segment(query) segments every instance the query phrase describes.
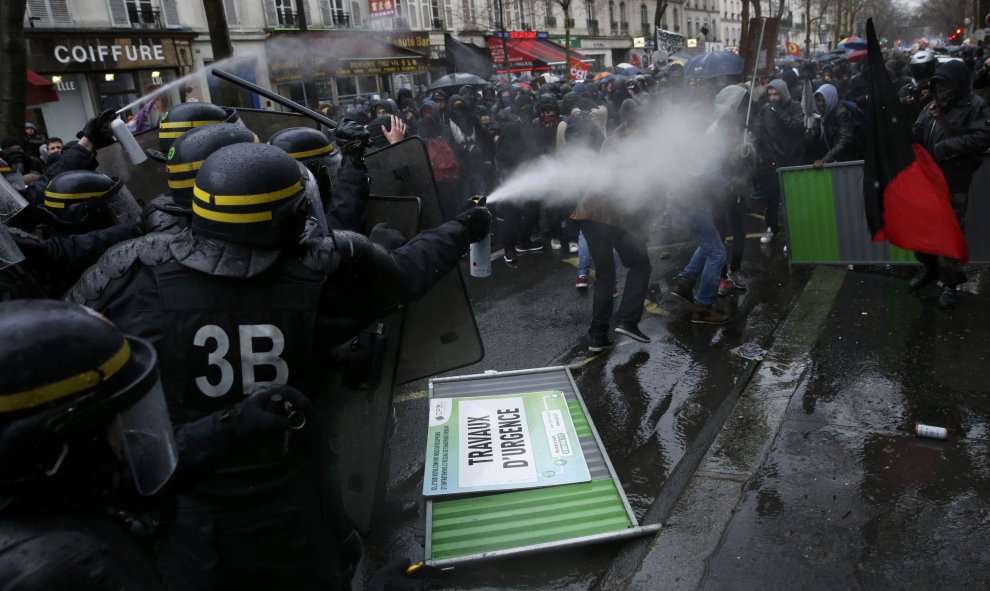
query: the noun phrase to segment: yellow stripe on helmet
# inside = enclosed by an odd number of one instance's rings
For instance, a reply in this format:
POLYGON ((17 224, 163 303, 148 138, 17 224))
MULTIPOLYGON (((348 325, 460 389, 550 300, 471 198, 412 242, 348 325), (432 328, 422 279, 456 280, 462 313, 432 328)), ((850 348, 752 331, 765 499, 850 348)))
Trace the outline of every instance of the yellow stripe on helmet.
POLYGON ((328 144, 327 146, 305 151, 295 152, 290 152, 289 155, 295 159, 302 159, 325 154, 333 153, 333 144, 328 144))
POLYGON ((247 195, 212 195, 206 191, 202 190, 198 185, 194 187, 194 196, 205 203, 211 203, 215 205, 224 206, 255 205, 279 201, 287 198, 303 190, 302 183, 298 181, 284 189, 272 192, 247 195))
POLYGON ((131 349, 129 343, 125 340, 121 348, 96 369, 83 372, 56 382, 25 391, 6 395, 0 395, 0 413, 17 411, 34 407, 87 390, 110 378, 120 370, 131 357, 131 349))
POLYGON ((45 191, 44 197, 61 200, 76 200, 93 198, 103 196, 107 191, 102 191, 83 193, 57 193, 49 191, 45 191))
POLYGON ((191 162, 187 163, 170 164, 166 165, 166 173, 192 172, 200 169, 205 161, 205 160, 191 162))
POLYGON ((174 189, 186 189, 194 187, 195 178, 190 178, 186 179, 182 179, 176 180, 170 179, 167 181, 169 188, 174 189))
POLYGON ((47 207, 52 208, 65 208, 65 203, 57 201, 44 200, 43 204, 47 207))
POLYGON ((172 139, 177 138, 182 135, 183 131, 179 131, 175 132, 159 132, 159 139, 172 139))
POLYGON ((220 122, 220 120, 198 120, 196 121, 184 121, 176 122, 168 121, 160 123, 160 129, 185 129, 205 126, 211 124, 220 122))
POLYGON ((194 214, 206 219, 213 221, 225 223, 254 223, 268 221, 272 220, 272 211, 266 211, 251 213, 228 213, 212 211, 201 207, 195 201, 192 206, 194 214))

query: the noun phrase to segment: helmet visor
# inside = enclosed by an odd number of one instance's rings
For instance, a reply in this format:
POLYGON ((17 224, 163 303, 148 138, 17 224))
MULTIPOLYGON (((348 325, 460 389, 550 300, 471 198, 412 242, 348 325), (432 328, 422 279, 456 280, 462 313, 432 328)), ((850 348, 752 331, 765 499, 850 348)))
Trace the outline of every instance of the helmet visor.
POLYGON ((17 245, 12 235, 8 232, 6 227, 0 222, 0 271, 14 265, 24 260, 25 257, 17 245))
POLYGON ((151 495, 156 493, 166 484, 176 467, 178 459, 178 453, 161 383, 157 379, 150 390, 133 404, 119 413, 114 423, 114 428, 118 430, 123 446, 123 456, 128 465, 137 490, 143 495, 151 495))
POLYGON ((0 223, 6 223, 26 207, 28 203, 8 180, 0 175, 0 223))
POLYGON ((131 223, 140 221, 142 209, 127 187, 121 184, 120 189, 108 198, 106 204, 115 224, 131 223))
POLYGON ((311 238, 325 237, 329 235, 329 229, 322 201, 318 183, 313 173, 305 166, 300 163, 300 168, 303 173, 304 179, 305 195, 309 205, 309 212, 307 218, 307 236, 311 238))

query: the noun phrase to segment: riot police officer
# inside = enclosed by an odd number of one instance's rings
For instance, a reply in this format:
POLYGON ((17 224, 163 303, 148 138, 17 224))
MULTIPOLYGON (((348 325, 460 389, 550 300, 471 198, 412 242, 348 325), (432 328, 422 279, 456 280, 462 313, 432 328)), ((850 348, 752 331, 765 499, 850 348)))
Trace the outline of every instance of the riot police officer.
POLYGON ((163 115, 160 122, 158 135, 159 143, 159 150, 147 149, 147 154, 154 159, 164 162, 168 160, 168 152, 174 142, 186 132, 213 123, 228 123, 242 125, 236 110, 202 102, 186 102, 175 106, 163 115))
MULTIPOLYGON (((127 330, 148 338, 159 349, 171 417, 179 424, 213 420, 260 388, 287 384, 320 396, 319 377, 326 354, 391 309, 420 296, 455 265, 470 243, 486 235, 490 218, 483 209, 470 210, 388 254, 355 233, 339 231, 324 239, 299 244, 310 209, 303 176, 297 163, 281 149, 269 145, 241 143, 221 148, 206 159, 194 180, 191 228, 174 235, 150 234, 112 250, 70 291, 72 300, 90 303, 127 330)), ((178 491, 169 560, 180 588, 327 588, 346 585, 335 551, 335 542, 348 532, 332 531, 332 517, 317 485, 320 478, 311 446, 291 440, 284 447, 254 449, 178 491)))
MULTIPOLYGON (((169 192, 154 199, 143 211, 142 229, 145 233, 154 232, 175 233, 189 226, 192 215, 193 187, 196 174, 207 157, 221 147, 237 143, 259 141, 255 134, 241 125, 226 123, 212 123, 193 128, 183 133, 169 145, 166 158, 166 170, 169 192)), ((183 110, 181 114, 190 115, 183 110)), ((171 134, 176 132, 163 132, 171 134)))
POLYGON ((112 484, 120 466, 126 465, 126 482, 144 496, 160 491, 176 467, 176 450, 155 363, 157 353, 147 341, 125 336, 95 312, 74 304, 43 299, 0 303, 0 411, 0 558, 0 585, 5 589, 152 589, 160 586, 147 546, 135 542, 142 523, 113 502, 126 495, 112 484))

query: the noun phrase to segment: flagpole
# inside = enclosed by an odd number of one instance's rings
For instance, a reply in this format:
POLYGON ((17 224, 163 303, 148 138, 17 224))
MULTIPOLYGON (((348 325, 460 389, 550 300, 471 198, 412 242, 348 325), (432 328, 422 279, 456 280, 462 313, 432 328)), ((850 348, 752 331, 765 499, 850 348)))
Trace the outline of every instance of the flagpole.
POLYGON ((759 55, 762 48, 762 42, 764 35, 767 17, 761 17, 761 26, 756 53, 754 55, 754 68, 752 77, 750 82, 749 95, 745 125, 743 132, 743 142, 745 143, 747 136, 751 115, 753 93, 757 74, 759 66, 759 55))

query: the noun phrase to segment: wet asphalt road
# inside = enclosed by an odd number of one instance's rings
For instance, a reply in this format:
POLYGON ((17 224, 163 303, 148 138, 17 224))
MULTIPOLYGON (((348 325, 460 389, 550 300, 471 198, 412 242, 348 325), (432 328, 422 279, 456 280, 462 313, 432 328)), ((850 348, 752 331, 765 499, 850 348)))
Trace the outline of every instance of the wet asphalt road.
MULTIPOLYGON (((576 255, 550 250, 522 257, 514 269, 497 260, 491 278, 468 278, 466 266, 464 272, 486 349, 484 361, 450 373, 456 375, 567 364, 583 364, 574 376, 638 519, 643 520, 687 449, 708 444, 722 418, 713 416, 732 391, 742 388, 754 365, 730 351, 749 342, 766 347, 811 273, 807 268, 788 269, 779 244, 761 248, 757 239, 760 221, 754 217, 742 273, 750 282, 750 291, 719 299, 733 313, 733 323, 719 328, 689 323, 689 305, 668 294, 666 284, 687 261, 694 246, 674 231, 656 229, 651 240, 652 281, 662 284, 664 294, 657 306, 649 305, 640 326, 654 341, 646 345, 618 336, 615 350, 595 357, 586 352, 585 332, 590 318, 591 294, 575 289, 576 255)), ((621 544, 610 544, 460 568, 445 575, 439 586, 450 589, 582 589, 593 587, 615 558, 621 544)), ((421 499, 426 417, 425 380, 401 387, 395 396, 399 424, 391 459, 391 488, 405 499, 421 499)), ((365 541, 369 563, 382 564, 391 556, 402 555, 421 560, 425 535, 422 508, 417 516, 379 529, 365 541)))
MULTIPOLYGON (((691 245, 670 231, 656 233, 652 241, 653 281, 665 285, 659 306, 648 305, 641 327, 654 341, 647 346, 619 336, 615 350, 594 357, 585 351, 591 297, 573 288, 576 273, 570 255, 548 251, 522 259, 516 270, 496 262, 492 278, 467 280, 488 355, 482 362, 452 374, 579 363, 575 378, 638 519, 665 524, 656 537, 466 566, 444 574, 435 587, 449 589, 687 589, 990 588, 990 370, 990 331, 984 315, 990 295, 990 278, 984 270, 972 273, 956 311, 935 311, 933 287, 912 296, 905 287, 914 268, 788 268, 779 244, 767 249, 750 237, 743 269, 750 291, 721 299, 733 313, 733 322, 723 327, 691 325, 687 305, 666 293, 666 282, 689 258, 691 245), (950 429, 948 441, 918 439, 912 433, 916 420, 950 429), (749 343, 767 352, 762 362, 742 359, 731 350, 749 343)), ((418 499, 422 482, 426 408, 424 381, 402 387, 396 396, 399 425, 391 459, 392 490, 408 499, 418 499)), ((421 514, 377 530, 366 542, 368 565, 381 564, 396 554, 422 559, 425 528, 421 514)))

